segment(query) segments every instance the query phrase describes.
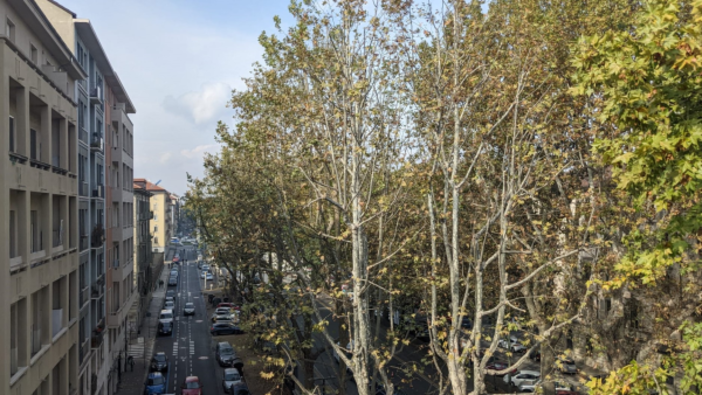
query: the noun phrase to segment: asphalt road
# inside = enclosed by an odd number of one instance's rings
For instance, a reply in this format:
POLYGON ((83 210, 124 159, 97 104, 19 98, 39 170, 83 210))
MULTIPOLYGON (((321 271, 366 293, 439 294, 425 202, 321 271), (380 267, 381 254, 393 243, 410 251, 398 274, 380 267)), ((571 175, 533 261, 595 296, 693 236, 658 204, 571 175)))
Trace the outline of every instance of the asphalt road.
POLYGON ((174 313, 174 330, 172 336, 161 336, 156 339, 154 352, 165 352, 169 359, 169 368, 167 374, 167 394, 174 393, 179 394, 181 386, 187 376, 198 376, 204 386, 203 391, 208 394, 224 394, 221 384, 221 370, 215 361, 212 346, 212 338, 209 332, 209 320, 206 314, 205 301, 200 294, 202 283, 196 263, 197 253, 194 247, 186 246, 179 250, 181 261, 187 259, 188 263, 182 263, 179 278, 179 285, 167 288, 176 290, 177 295, 174 313), (195 316, 183 316, 183 309, 186 302, 194 302, 196 309, 195 316))

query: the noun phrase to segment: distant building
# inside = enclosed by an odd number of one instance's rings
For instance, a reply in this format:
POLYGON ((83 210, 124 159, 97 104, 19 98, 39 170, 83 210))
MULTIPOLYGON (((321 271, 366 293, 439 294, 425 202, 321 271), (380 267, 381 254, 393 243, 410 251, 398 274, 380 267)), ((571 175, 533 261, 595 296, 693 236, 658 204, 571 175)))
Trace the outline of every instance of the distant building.
POLYGON ((165 252, 173 234, 173 208, 172 210, 173 202, 170 193, 165 189, 143 178, 134 179, 134 184, 138 185, 153 194, 150 200, 153 217, 150 221, 150 230, 152 237, 152 250, 156 252, 165 252))

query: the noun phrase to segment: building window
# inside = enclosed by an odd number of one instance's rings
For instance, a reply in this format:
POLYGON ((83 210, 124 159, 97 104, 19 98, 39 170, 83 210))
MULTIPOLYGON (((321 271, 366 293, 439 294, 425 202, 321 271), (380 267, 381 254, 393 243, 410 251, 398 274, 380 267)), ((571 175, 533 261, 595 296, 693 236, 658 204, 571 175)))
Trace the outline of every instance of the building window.
POLYGON ((156 226, 154 226, 154 232, 158 232, 158 227, 156 226))
POLYGON ((9 151, 12 152, 17 152, 16 143, 15 144, 16 138, 15 125, 15 121, 14 117, 10 116, 9 119, 9 151))
POLYGON ((33 253, 43 250, 42 245, 42 235, 40 223, 40 219, 37 210, 31 210, 30 216, 31 230, 31 248, 33 253))
POLYGON ((10 219, 9 217, 10 223, 10 231, 9 240, 10 244, 9 248, 10 252, 10 258, 14 258, 18 256, 17 239, 17 216, 15 210, 10 210, 10 219))
POLYGON ((34 64, 38 64, 38 52, 37 48, 33 45, 30 44, 30 48, 31 60, 34 64))
POLYGON ((15 40, 15 26, 13 22, 9 19, 6 19, 6 35, 9 39, 10 41, 14 42, 15 40))

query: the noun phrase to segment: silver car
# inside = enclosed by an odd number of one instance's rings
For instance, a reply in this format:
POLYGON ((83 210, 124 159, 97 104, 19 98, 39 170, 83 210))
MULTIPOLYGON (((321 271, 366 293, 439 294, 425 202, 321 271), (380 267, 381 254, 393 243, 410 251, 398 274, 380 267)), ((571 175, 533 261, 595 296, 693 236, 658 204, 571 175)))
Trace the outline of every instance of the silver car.
POLYGON ((195 315, 195 308, 194 303, 190 302, 189 302, 185 304, 184 310, 184 314, 185 316, 190 315, 195 315))
POLYGON ((224 369, 223 378, 223 386, 225 393, 231 393, 232 389, 231 387, 236 384, 242 382, 242 377, 238 369, 234 368, 228 368, 224 369))

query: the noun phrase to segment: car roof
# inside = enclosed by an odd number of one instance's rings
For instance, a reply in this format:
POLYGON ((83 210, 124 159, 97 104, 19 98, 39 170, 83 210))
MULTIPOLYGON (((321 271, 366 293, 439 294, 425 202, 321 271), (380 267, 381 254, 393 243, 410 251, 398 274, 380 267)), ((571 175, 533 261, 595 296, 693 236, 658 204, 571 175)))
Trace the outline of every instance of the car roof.
POLYGON ((149 372, 148 378, 152 378, 151 379, 155 378, 162 377, 162 374, 159 372, 151 372, 150 374, 149 372))
POLYGON ((160 355, 164 355, 165 357, 165 352, 158 352, 154 355, 156 356, 160 355))
POLYGON ((197 376, 187 376, 185 380, 186 384, 188 382, 199 382, 199 377, 197 376))
POLYGON ((225 341, 226 342, 220 342, 219 341, 218 346, 223 347, 223 346, 227 346, 231 347, 231 344, 230 343, 225 341))
POLYGON ((531 370, 521 370, 516 373, 517 374, 526 374, 539 375, 540 377, 540 373, 539 371, 531 370))
POLYGON ((171 313, 172 315, 172 309, 162 309, 160 312, 160 314, 167 313, 171 313))
POLYGON ((233 368, 228 368, 224 369, 224 374, 227 374, 236 373, 240 375, 239 369, 231 367, 233 368))

